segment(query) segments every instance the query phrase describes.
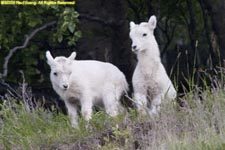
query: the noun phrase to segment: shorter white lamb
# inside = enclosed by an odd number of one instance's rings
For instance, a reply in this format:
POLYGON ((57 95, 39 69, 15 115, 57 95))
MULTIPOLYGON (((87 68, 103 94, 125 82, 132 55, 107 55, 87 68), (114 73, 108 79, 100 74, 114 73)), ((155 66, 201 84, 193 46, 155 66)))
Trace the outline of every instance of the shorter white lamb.
POLYGON ((143 22, 139 24, 135 24, 134 22, 130 22, 130 37, 132 41, 132 51, 137 54, 138 62, 135 70, 133 76, 132 81, 134 92, 134 99, 137 104, 138 111, 143 114, 149 113, 150 115, 154 114, 158 114, 160 107, 161 102, 167 100, 175 99, 177 94, 175 89, 165 70, 164 66, 161 62, 160 53, 157 42, 154 35, 154 30, 156 27, 157 22, 155 16, 151 16, 148 22, 143 22))
POLYGON ((51 67, 50 79, 53 87, 56 92, 64 101, 68 111, 73 127, 78 127, 78 115, 77 104, 80 103, 82 116, 87 120, 91 119, 93 105, 103 103, 106 111, 110 116, 116 116, 119 112, 122 107, 120 103, 120 98, 122 94, 128 90, 128 85, 125 77, 123 73, 115 66, 111 64, 98 61, 90 60, 85 60, 81 61, 75 60, 76 54, 74 51, 68 58, 61 56, 53 58, 49 51, 46 52, 47 62, 51 67))

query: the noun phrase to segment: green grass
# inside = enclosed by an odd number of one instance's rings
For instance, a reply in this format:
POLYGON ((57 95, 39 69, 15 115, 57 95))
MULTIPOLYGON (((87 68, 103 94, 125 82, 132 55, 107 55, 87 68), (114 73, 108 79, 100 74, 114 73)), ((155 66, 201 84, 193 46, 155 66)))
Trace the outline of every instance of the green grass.
POLYGON ((25 105, 22 103, 18 104, 14 101, 7 100, 3 102, 0 106, 0 115, 2 119, 0 122, 0 149, 51 149, 55 147, 59 146, 67 145, 71 143, 79 144, 80 142, 84 141, 90 137, 106 132, 106 136, 109 130, 117 126, 117 123, 122 122, 124 115, 122 114, 115 118, 111 118, 102 111, 94 113, 92 120, 88 123, 82 118, 79 119, 79 128, 77 129, 73 128, 67 115, 57 112, 53 107, 51 111, 44 109, 41 107, 31 110, 31 112, 27 111, 25 105))
POLYGON ((159 132, 164 131, 164 136, 160 141, 159 145, 156 145, 156 148, 176 150, 193 150, 191 149, 200 150, 225 150, 225 94, 224 90, 218 90, 210 92, 208 91, 204 91, 200 94, 202 98, 199 98, 199 94, 195 93, 187 93, 183 99, 186 103, 186 107, 182 109, 174 109, 174 113, 173 111, 167 109, 170 107, 165 108, 163 113, 159 121, 160 123, 159 127, 159 131, 154 131, 159 134, 159 132))
POLYGON ((1 106, 0 116, 1 114, 3 121, 0 131, 0 147, 7 149, 31 149, 36 148, 34 149, 40 148, 43 146, 51 144, 55 142, 60 142, 64 139, 68 138, 72 134, 76 132, 71 127, 68 117, 60 113, 53 112, 47 111, 42 108, 35 109, 31 112, 27 112, 23 104, 17 104, 14 102, 10 103, 6 100, 1 106))
POLYGON ((89 123, 80 118, 79 123, 79 129, 72 128, 68 116, 58 112, 53 107, 51 111, 38 107, 29 112, 26 108, 23 103, 18 104, 12 100, 5 101, 0 106, 0 117, 3 119, 0 122, 0 149, 59 149, 72 149, 115 150, 119 149, 130 150, 137 148, 145 150, 156 150, 160 149, 177 150, 225 150, 225 89, 221 88, 203 88, 205 90, 195 89, 187 93, 178 100, 183 103, 184 107, 180 107, 177 103, 172 103, 163 105, 159 116, 150 118, 146 116, 138 116, 134 109, 130 109, 128 113, 122 114, 115 118, 111 118, 102 111, 94 113, 92 118, 89 123))

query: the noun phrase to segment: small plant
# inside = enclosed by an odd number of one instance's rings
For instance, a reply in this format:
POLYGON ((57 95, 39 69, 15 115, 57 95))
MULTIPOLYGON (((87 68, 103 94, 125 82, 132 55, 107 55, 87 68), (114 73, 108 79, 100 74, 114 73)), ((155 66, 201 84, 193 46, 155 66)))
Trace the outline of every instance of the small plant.
POLYGON ((105 143, 101 148, 101 150, 118 150, 122 149, 124 150, 128 150, 132 148, 133 148, 134 138, 132 136, 131 128, 128 127, 124 129, 120 129, 117 125, 117 127, 113 127, 112 130, 112 135, 109 135, 103 138, 105 143))

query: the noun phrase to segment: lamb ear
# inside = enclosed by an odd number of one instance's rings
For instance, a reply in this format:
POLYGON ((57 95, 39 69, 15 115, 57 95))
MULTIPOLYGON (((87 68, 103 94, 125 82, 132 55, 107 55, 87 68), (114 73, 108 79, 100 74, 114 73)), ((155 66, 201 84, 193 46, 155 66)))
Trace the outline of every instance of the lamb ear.
POLYGON ((135 24, 132 20, 130 23, 130 29, 134 28, 135 26, 135 24))
POLYGON ((73 60, 74 60, 76 56, 76 52, 72 52, 70 56, 69 55, 68 59, 73 60))
POLYGON ((148 22, 148 23, 150 27, 150 28, 154 30, 156 28, 157 20, 155 15, 151 16, 148 22))
POLYGON ((46 54, 47 62, 50 66, 54 63, 54 59, 51 54, 50 51, 46 51, 46 54))

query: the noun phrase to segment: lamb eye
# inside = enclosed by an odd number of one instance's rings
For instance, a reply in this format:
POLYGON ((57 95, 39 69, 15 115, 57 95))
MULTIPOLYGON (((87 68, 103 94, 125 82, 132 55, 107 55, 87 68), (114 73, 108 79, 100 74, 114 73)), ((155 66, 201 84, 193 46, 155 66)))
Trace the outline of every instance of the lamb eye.
POLYGON ((56 76, 58 75, 57 72, 54 72, 53 75, 56 76))
POLYGON ((146 34, 145 32, 142 36, 144 37, 148 35, 146 34))

